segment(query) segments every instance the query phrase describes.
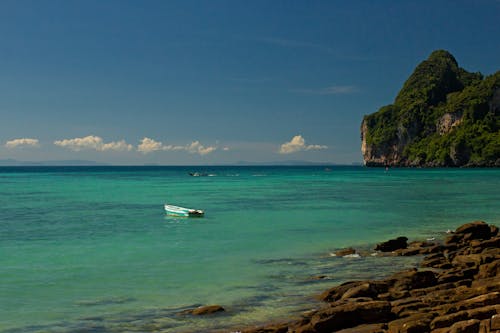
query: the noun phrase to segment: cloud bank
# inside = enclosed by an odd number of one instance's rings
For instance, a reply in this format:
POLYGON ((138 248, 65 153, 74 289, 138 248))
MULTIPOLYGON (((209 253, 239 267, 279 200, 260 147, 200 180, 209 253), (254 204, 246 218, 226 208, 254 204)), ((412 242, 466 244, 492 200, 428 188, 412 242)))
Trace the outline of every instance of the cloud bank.
POLYGON ((102 151, 100 152, 109 151, 129 151, 133 150, 133 146, 125 142, 124 140, 105 143, 101 137, 95 136, 90 135, 82 138, 78 138, 58 140, 54 141, 54 145, 74 151, 91 150, 102 151))
POLYGON ((297 135, 292 138, 292 140, 281 145, 279 152, 281 154, 288 154, 295 153, 300 151, 319 150, 326 149, 329 147, 325 145, 307 145, 305 144, 305 140, 301 135, 297 135))
POLYGON ((159 141, 156 141, 153 139, 145 137, 141 141, 137 148, 138 151, 144 154, 146 154, 157 151, 186 151, 193 154, 206 155, 215 151, 217 147, 210 146, 206 147, 202 145, 199 141, 195 141, 185 146, 171 145, 166 145, 159 141))
POLYGON ((10 149, 26 147, 39 147, 39 141, 38 139, 26 138, 21 138, 17 139, 14 139, 6 142, 5 147, 10 149))

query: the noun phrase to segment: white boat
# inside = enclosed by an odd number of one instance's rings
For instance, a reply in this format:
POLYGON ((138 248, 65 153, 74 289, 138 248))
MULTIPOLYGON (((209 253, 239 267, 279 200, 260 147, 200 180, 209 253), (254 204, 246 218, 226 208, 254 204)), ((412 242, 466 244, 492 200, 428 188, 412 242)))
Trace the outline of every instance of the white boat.
POLYGON ((186 208, 172 205, 165 204, 164 207, 167 215, 185 217, 200 217, 204 216, 204 211, 202 210, 186 208))

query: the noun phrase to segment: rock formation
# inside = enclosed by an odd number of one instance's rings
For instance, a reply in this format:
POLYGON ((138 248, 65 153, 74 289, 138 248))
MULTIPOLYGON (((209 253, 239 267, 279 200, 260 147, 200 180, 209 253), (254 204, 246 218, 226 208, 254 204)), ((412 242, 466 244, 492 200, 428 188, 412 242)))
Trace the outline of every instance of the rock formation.
POLYGON ((470 73, 459 67, 454 57, 447 51, 439 50, 433 52, 428 59, 419 64, 401 89, 393 104, 382 107, 379 111, 364 117, 361 126, 361 148, 365 165, 370 166, 421 166, 426 167, 491 166, 500 166, 500 71, 485 78, 479 73, 470 73))
POLYGON ((323 308, 304 314, 303 318, 287 323, 281 323, 243 330, 246 333, 313 333, 317 332, 362 333, 409 333, 413 332, 452 333, 464 332, 485 333, 500 332, 500 238, 497 227, 479 221, 466 224, 460 227, 442 243, 428 242, 414 242, 394 252, 398 255, 426 254, 425 259, 421 263, 421 268, 402 271, 380 281, 354 281, 345 283, 324 292, 318 297, 326 303, 323 308))

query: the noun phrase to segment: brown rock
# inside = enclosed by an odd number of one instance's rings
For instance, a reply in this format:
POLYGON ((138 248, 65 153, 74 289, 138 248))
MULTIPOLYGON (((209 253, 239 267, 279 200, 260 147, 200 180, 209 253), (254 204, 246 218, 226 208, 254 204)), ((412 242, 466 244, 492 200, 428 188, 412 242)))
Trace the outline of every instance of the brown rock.
POLYGON ((307 279, 308 280, 312 281, 316 281, 326 279, 329 277, 326 275, 318 275, 316 276, 312 276, 307 279))
POLYGON ((392 309, 390 310, 398 317, 405 317, 415 312, 421 311, 429 306, 423 303, 421 299, 413 297, 409 297, 404 299, 391 302, 392 309))
POLYGON ((490 318, 494 315, 500 313, 500 304, 498 305, 492 305, 478 308, 469 310, 467 310, 467 314, 470 319, 477 319, 481 320, 490 318))
POLYGON ((420 254, 420 249, 418 248, 407 248, 405 249, 399 249, 394 251, 397 255, 402 256, 412 256, 420 254))
POLYGON ((494 225, 490 225, 490 233, 492 237, 493 237, 497 236, 499 232, 499 228, 498 227, 494 225))
POLYGON ((477 267, 473 268, 462 268, 458 268, 450 269, 443 272, 438 275, 437 282, 438 284, 444 283, 455 282, 466 279, 472 279, 475 274, 477 273, 478 269, 477 267))
POLYGON ((409 290, 428 287, 435 285, 437 281, 435 274, 431 271, 419 271, 415 269, 412 269, 396 273, 388 279, 393 281, 392 290, 409 290))
POLYGON ((341 299, 357 298, 362 297, 367 297, 375 299, 379 293, 386 292, 388 288, 387 284, 383 282, 379 281, 368 281, 352 288, 346 291, 341 297, 341 299))
POLYGON ((321 294, 319 295, 319 299, 326 302, 333 302, 339 300, 345 292, 354 287, 356 287, 366 282, 364 281, 350 281, 329 289, 325 291, 321 294))
POLYGON ((487 240, 475 240, 471 241, 470 246, 474 248, 474 253, 479 253, 488 248, 499 249, 500 247, 500 238, 498 235, 487 240))
POLYGON ((347 248, 336 251, 335 254, 336 256, 340 256, 342 257, 347 255, 351 255, 356 253, 356 250, 352 248, 347 248))
POLYGON ((213 314, 219 312, 224 312, 225 310, 222 306, 218 305, 209 305, 207 306, 203 306, 190 310, 190 312, 189 313, 193 315, 206 315, 213 314))
POLYGON ((288 331, 288 324, 286 323, 277 323, 279 324, 274 324, 267 326, 264 327, 250 328, 243 330, 242 333, 287 333, 288 331))
POLYGON ((450 327, 450 333, 476 333, 479 331, 480 321, 476 319, 470 319, 472 320, 463 321, 455 323, 450 327))
POLYGON ((476 221, 469 223, 465 224, 456 229, 455 234, 460 234, 464 235, 471 234, 470 239, 489 239, 492 235, 491 230, 489 225, 483 221, 476 221))
POLYGON ((429 329, 432 318, 432 314, 424 313, 420 313, 404 318, 396 320, 389 322, 388 327, 388 333, 416 333, 429 332, 429 329))
POLYGON ((406 237, 397 237, 399 238, 388 240, 390 241, 383 242, 377 245, 375 249, 376 251, 387 252, 391 252, 400 249, 406 249, 408 246, 407 242, 408 238, 406 237))
POLYGON ((361 325, 351 328, 343 329, 339 331, 336 331, 336 333, 385 333, 387 328, 387 324, 370 324, 366 325, 361 325))
POLYGON ((491 330, 500 330, 500 314, 496 314, 491 317, 491 322, 490 326, 491 330))
POLYGON ((447 310, 448 313, 452 313, 470 309, 481 308, 489 305, 493 305, 500 304, 500 292, 494 292, 482 295, 481 295, 452 304, 447 310))
POLYGON ((460 321, 467 320, 468 316, 467 312, 463 311, 462 312, 454 313, 434 318, 430 324, 430 327, 432 330, 440 328, 444 328, 449 327, 455 323, 460 321))
POLYGON ((420 265, 423 267, 444 268, 450 268, 452 267, 447 258, 441 253, 434 253, 424 258, 420 265))
POLYGON ((318 332, 331 332, 342 329, 358 326, 363 324, 382 323, 390 321, 393 317, 393 316, 389 302, 383 301, 372 301, 359 303, 351 302, 341 305, 321 310, 320 310, 312 316, 309 326, 318 332))

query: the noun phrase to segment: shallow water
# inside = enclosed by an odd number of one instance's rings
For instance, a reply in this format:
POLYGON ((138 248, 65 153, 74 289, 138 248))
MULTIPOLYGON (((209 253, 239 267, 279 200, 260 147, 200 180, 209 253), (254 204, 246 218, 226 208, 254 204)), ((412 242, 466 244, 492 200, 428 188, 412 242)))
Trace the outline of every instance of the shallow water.
POLYGON ((182 332, 202 331, 264 322, 315 307, 317 303, 310 296, 334 284, 353 279, 382 277, 393 271, 414 265, 417 258, 335 258, 328 254, 335 249, 349 246, 370 249, 375 242, 404 234, 411 239, 441 237, 446 230, 476 219, 500 225, 500 169, 392 169, 388 171, 358 167, 332 167, 330 172, 321 167, 97 167, 34 168, 0 168, 0 332, 145 332, 149 331, 182 332), (226 314, 206 319, 177 315, 184 309, 198 304, 222 304, 228 310, 226 314), (164 202, 206 210, 205 218, 173 218, 164 216, 164 202), (205 177, 192 177, 187 174, 195 171, 212 175, 205 177), (327 280, 310 280, 315 275, 327 275, 327 280))

